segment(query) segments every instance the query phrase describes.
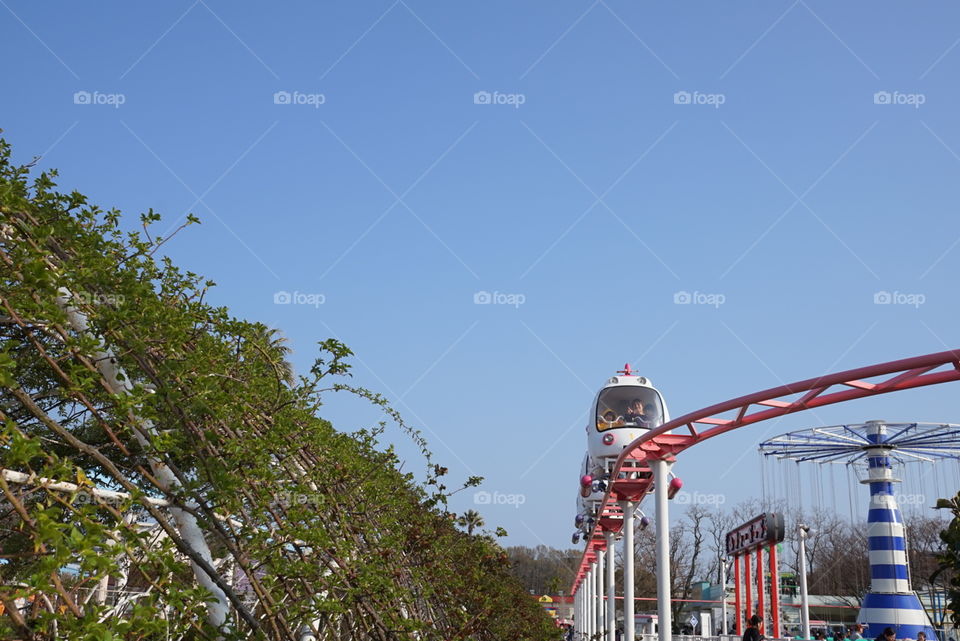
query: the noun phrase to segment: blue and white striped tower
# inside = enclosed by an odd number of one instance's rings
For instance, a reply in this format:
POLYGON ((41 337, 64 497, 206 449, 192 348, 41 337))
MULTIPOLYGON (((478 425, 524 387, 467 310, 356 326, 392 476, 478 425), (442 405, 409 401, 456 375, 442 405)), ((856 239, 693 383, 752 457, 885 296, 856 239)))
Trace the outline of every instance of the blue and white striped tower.
POLYGON ((864 447, 868 463, 868 478, 862 482, 869 485, 871 497, 868 515, 869 559, 871 571, 871 591, 864 597, 857 621, 867 626, 867 637, 878 637, 886 627, 894 628, 896 639, 916 639, 919 631, 925 632, 927 639, 932 641, 937 638, 917 595, 911 588, 907 564, 903 519, 895 498, 893 484, 899 480, 894 479, 890 451, 897 446, 888 442, 887 426, 881 421, 868 421, 864 432, 869 444, 864 447))
POLYGON ((766 456, 797 461, 850 464, 866 460, 868 464, 868 477, 863 482, 869 485, 871 497, 868 518, 869 556, 871 571, 871 590, 863 600, 858 621, 868 626, 867 638, 880 636, 886 627, 893 628, 897 639, 916 639, 918 632, 925 632, 928 640, 933 641, 937 638, 916 594, 911 588, 907 564, 905 534, 902 516, 894 497, 892 461, 932 465, 942 458, 960 462, 960 424, 869 421, 865 423, 817 427, 782 434, 760 444, 760 451, 766 456))

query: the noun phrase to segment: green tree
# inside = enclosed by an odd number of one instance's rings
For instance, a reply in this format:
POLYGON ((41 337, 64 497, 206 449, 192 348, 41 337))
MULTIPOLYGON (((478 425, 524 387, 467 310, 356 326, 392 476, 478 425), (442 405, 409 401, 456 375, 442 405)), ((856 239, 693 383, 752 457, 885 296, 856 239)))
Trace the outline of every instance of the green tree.
POLYGON ((941 498, 937 500, 936 509, 949 510, 953 518, 941 532, 940 537, 943 543, 943 548, 937 556, 938 568, 930 578, 931 583, 935 583, 939 579, 946 584, 949 600, 946 609, 952 611, 951 619, 955 626, 960 625, 960 492, 951 499, 941 498))
POLYGON ((458 524, 466 529, 468 535, 473 535, 474 530, 477 528, 481 528, 486 524, 479 512, 471 509, 463 513, 457 520, 458 524))
MULTIPOLYGON (((182 269, 160 253, 168 239, 153 235, 160 216, 149 210, 134 227, 116 211, 91 206, 82 194, 56 192, 53 172, 30 177, 30 168, 11 164, 9 146, 0 139, 0 556, 0 639, 267 639, 271 640, 410 639, 549 639, 552 625, 509 572, 506 554, 492 539, 460 533, 447 509, 447 469, 435 464, 423 438, 376 393, 350 384, 350 349, 335 340, 322 341, 310 373, 294 378, 286 345, 275 331, 206 302, 214 283, 182 269), (341 432, 321 416, 325 400, 333 393, 355 394, 378 407, 422 449, 426 470, 421 480, 401 470, 394 450, 382 441, 385 422, 341 432)), ((472 476, 460 488, 480 483, 472 476)))

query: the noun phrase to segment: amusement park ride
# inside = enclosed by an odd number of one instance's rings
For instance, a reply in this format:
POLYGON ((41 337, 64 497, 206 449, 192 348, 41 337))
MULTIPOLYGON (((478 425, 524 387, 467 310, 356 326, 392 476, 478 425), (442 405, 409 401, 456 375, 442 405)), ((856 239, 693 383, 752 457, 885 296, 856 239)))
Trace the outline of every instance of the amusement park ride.
MULTIPOLYGON (((596 522, 595 507, 602 498, 607 487, 609 478, 605 464, 615 457, 630 443, 643 434, 669 420, 669 412, 661 394, 647 378, 635 375, 631 370, 630 365, 626 363, 625 368, 609 379, 595 397, 592 407, 596 423, 587 425, 587 451, 584 456, 580 490, 577 499, 577 515, 574 522, 578 531, 573 534, 573 544, 578 543, 581 535, 588 536, 596 522)), ((650 520, 644 515, 641 519, 641 526, 646 527, 650 520)), ((673 493, 683 484, 676 478, 673 493)))
MULTIPOLYGON (((871 590, 863 599, 858 621, 872 631, 895 628, 898 638, 917 638, 918 632, 924 632, 927 639, 937 638, 916 594, 911 588, 906 555, 906 543, 903 519, 895 498, 893 465, 933 461, 944 458, 957 460, 960 456, 960 425, 911 423, 896 424, 879 421, 869 421, 863 424, 823 427, 787 433, 761 444, 760 448, 764 455, 801 462, 838 463, 858 465, 866 468, 865 478, 861 482, 870 486, 870 498, 867 531, 871 572, 871 590)), ((809 620, 804 619, 804 630, 809 631, 809 620)))
MULTIPOLYGON (((647 527, 651 521, 642 513, 637 524, 636 510, 647 494, 654 494, 657 592, 660 641, 670 641, 672 633, 669 557, 669 501, 683 485, 670 471, 679 453, 710 438, 762 421, 823 406, 893 392, 960 380, 960 349, 842 371, 773 388, 716 404, 671 420, 661 394, 645 377, 636 375, 628 365, 605 383, 595 399, 587 428, 587 451, 580 474, 574 540, 586 543, 571 591, 575 596, 575 629, 585 638, 616 639, 614 541, 623 539, 623 622, 634 622, 634 533, 636 526, 647 527)), ((890 486, 889 456, 878 453, 891 451, 895 439, 907 433, 894 426, 894 434, 864 431, 856 446, 872 467, 867 482, 871 485, 870 540, 873 583, 860 617, 872 626, 893 624, 898 639, 913 638, 924 623, 910 619, 914 605, 905 594, 910 583, 900 581, 902 526, 890 486)), ((930 459, 947 455, 921 430, 913 443, 921 445, 930 459)), ((625 623, 622 639, 635 641, 635 627, 625 623)), ((919 453, 906 447, 899 451, 905 458, 919 453)), ((858 454, 836 451, 834 456, 852 458, 858 454)), ((845 445, 854 446, 850 437, 836 437, 845 445)), ((811 454, 796 447, 791 451, 798 456, 811 454)), ((960 426, 951 433, 955 443, 960 437, 960 426)))

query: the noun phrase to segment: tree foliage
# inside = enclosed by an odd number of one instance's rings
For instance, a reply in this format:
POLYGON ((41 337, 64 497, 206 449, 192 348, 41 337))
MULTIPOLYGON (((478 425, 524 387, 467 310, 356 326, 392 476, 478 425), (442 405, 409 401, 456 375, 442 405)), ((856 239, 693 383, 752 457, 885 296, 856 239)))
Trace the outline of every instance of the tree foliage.
POLYGON ((446 469, 433 463, 424 440, 377 394, 349 384, 351 350, 335 340, 323 341, 309 375, 294 377, 283 341, 265 325, 240 319, 206 301, 212 283, 158 255, 167 239, 154 235, 159 216, 151 210, 140 217, 141 229, 125 230, 120 213, 91 206, 82 194, 56 192, 53 172, 31 177, 29 168, 11 165, 9 146, 0 139, 0 468, 0 638, 43 639, 308 639, 547 639, 553 626, 508 572, 507 556, 490 536, 461 533, 447 507, 446 469), (379 407, 419 445, 428 464, 425 482, 399 471, 396 454, 380 442, 385 423, 344 434, 319 415, 326 397, 337 392, 357 395, 379 407), (227 622, 216 628, 209 615, 217 604, 227 607, 227 622), (191 518, 199 525, 203 540, 191 539, 182 524, 191 518), (104 372, 115 366, 125 392, 104 372))
POLYGON ((949 599, 946 609, 951 610, 952 623, 956 626, 960 625, 960 492, 957 495, 949 499, 942 498, 937 500, 936 509, 948 510, 953 517, 946 528, 941 531, 940 536, 943 546, 937 556, 938 568, 933 576, 938 577, 945 574, 949 599))

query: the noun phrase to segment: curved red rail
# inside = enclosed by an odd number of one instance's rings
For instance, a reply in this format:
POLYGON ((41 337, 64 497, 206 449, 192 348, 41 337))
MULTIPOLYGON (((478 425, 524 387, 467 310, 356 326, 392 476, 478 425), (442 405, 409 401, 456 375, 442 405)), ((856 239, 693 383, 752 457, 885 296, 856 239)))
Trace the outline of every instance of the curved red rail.
POLYGON ((958 349, 863 367, 796 382, 747 395, 707 407, 684 415, 646 433, 626 446, 617 460, 603 503, 603 508, 585 550, 570 593, 575 593, 589 565, 595 557, 595 551, 606 547, 603 530, 620 530, 623 516, 618 501, 629 499, 638 502, 651 490, 652 478, 649 474, 636 474, 634 479, 616 479, 628 461, 631 471, 644 470, 646 460, 667 459, 696 444, 734 429, 788 414, 851 400, 925 386, 960 380, 960 349, 958 349), (677 428, 686 428, 687 433, 667 434, 677 428), (879 377, 886 377, 877 381, 866 381, 879 377))

